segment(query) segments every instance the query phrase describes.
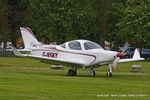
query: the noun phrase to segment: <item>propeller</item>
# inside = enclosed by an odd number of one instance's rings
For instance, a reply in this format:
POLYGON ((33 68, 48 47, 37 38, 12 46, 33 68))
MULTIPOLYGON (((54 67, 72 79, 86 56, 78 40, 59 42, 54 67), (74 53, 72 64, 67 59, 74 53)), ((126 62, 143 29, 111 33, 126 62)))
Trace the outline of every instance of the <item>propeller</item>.
POLYGON ((119 52, 118 51, 117 56, 115 60, 113 61, 112 66, 113 68, 117 68, 116 67, 119 62, 120 58, 124 56, 124 54, 127 49, 129 45, 128 42, 126 42, 123 48, 121 53, 119 52))
POLYGON ((121 53, 123 53, 127 50, 129 45, 128 42, 126 42, 123 48, 121 53))

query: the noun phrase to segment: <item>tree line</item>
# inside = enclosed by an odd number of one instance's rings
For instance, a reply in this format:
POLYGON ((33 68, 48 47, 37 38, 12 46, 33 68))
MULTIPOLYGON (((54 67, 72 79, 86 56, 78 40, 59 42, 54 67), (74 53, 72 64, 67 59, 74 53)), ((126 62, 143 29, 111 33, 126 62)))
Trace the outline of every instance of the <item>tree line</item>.
POLYGON ((127 41, 133 46, 144 48, 150 48, 150 16, 149 18, 150 12, 150 0, 0 0, 0 43, 3 42, 12 41, 14 45, 16 45, 16 41, 20 36, 20 32, 19 27, 23 26, 24 27, 30 27, 40 41, 43 36, 50 41, 54 41, 58 43, 58 44, 62 43, 66 41, 77 39, 86 39, 94 41, 98 43, 103 46, 105 40, 110 42, 117 46, 121 46, 127 41))

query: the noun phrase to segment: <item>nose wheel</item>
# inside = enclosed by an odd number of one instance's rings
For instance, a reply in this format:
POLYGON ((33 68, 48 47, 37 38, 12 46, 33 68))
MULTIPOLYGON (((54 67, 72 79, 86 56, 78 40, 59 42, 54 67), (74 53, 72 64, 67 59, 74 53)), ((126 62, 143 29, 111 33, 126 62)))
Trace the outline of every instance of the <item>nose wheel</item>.
POLYGON ((107 72, 106 77, 112 77, 112 65, 111 64, 107 65, 109 66, 109 72, 107 72))
POLYGON ((107 72, 107 76, 106 74, 107 77, 112 77, 112 72, 107 72))

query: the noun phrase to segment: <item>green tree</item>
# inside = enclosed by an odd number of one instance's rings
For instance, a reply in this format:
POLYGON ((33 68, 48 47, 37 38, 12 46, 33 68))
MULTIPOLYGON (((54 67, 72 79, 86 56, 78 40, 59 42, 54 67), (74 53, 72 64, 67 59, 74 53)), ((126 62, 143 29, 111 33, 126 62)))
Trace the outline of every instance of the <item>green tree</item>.
POLYGON ((111 0, 96 0, 94 3, 94 8, 95 6, 94 10, 96 11, 97 20, 96 18, 97 22, 96 20, 98 26, 97 29, 98 30, 96 34, 95 32, 95 35, 97 42, 101 44, 103 46, 104 46, 104 42, 106 39, 106 30, 108 22, 110 12, 112 4, 111 0))
POLYGON ((24 22, 24 18, 26 17, 28 13, 26 9, 27 9, 27 6, 28 0, 24 1, 25 0, 0 0, 0 43, 3 42, 4 42, 4 43, 6 47, 6 42, 11 41, 12 41, 15 46, 16 40, 19 36, 20 35, 19 32, 20 32, 19 28, 22 24, 24 22))
POLYGON ((123 34, 118 30, 120 30, 118 26, 116 25, 123 19, 126 14, 125 15, 126 7, 126 0, 116 0, 112 1, 112 6, 110 12, 108 21, 107 26, 106 32, 107 30, 106 39, 107 41, 111 42, 116 46, 114 47, 122 46, 125 42, 125 41, 128 39, 122 36, 123 34))
POLYGON ((125 17, 123 17, 119 23, 117 25, 119 28, 120 33, 122 33, 122 38, 124 38, 128 39, 131 43, 132 44, 136 46, 137 47, 141 47, 150 48, 150 39, 149 41, 150 35, 150 16, 149 18, 150 14, 150 8, 149 3, 150 5, 150 0, 128 0, 126 3, 126 7, 127 5, 125 12, 125 17))
POLYGON ((90 34, 91 30, 93 30, 93 23, 95 23, 95 15, 94 17, 91 13, 90 15, 89 12, 93 12, 90 4, 90 0, 84 1, 86 0, 42 0, 44 1, 38 0, 34 0, 30 1, 30 7, 29 7, 31 15, 29 18, 27 18, 28 23, 27 24, 33 28, 33 30, 37 33, 38 38, 40 38, 44 36, 48 38, 52 41, 56 41, 59 43, 61 43, 70 40, 79 38, 80 39, 87 39, 90 34))
POLYGON ((0 43, 3 42, 4 42, 4 46, 6 47, 6 43, 8 39, 8 30, 9 32, 8 27, 8 0, 0 0, 0 35, 1 33, 0 37, 1 35, 0 39, 0 43))
POLYGON ((10 40, 13 41, 13 44, 16 45, 16 42, 17 38, 21 35, 19 34, 20 32, 19 27, 20 27, 25 24, 22 23, 25 23, 25 17, 30 16, 27 14, 29 14, 27 10, 28 4, 28 0, 9 0, 8 5, 9 3, 9 10, 8 8, 9 13, 8 16, 9 16, 8 20, 9 26, 9 30, 10 40))

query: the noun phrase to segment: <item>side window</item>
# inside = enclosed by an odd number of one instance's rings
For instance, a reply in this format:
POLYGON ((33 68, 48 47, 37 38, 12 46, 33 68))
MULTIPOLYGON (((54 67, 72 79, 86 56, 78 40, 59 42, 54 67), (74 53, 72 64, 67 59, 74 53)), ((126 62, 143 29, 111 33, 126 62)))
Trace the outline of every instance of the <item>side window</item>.
POLYGON ((65 43, 61 45, 62 48, 66 48, 66 47, 65 43))
POLYGON ((77 50, 81 50, 81 47, 80 42, 76 41, 72 41, 68 43, 69 48, 72 49, 77 50))

